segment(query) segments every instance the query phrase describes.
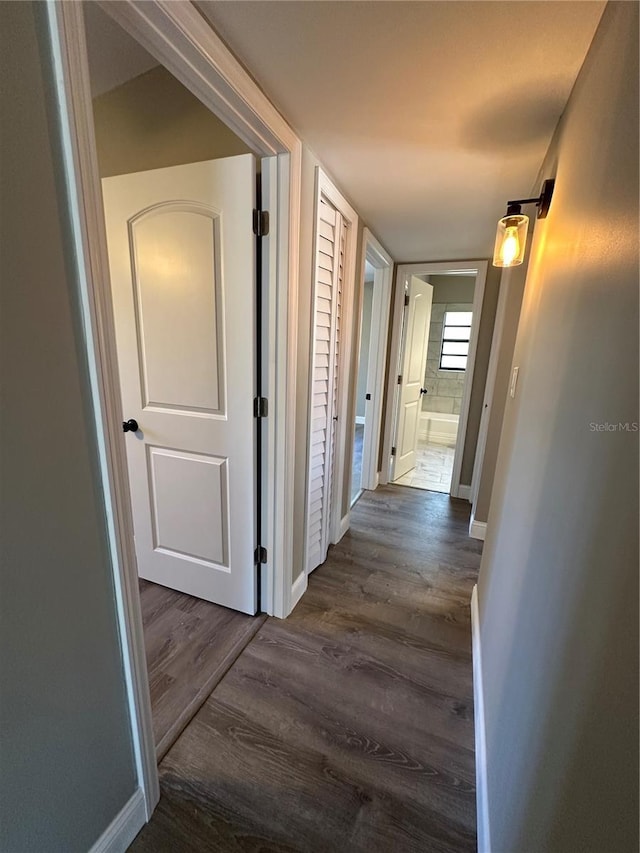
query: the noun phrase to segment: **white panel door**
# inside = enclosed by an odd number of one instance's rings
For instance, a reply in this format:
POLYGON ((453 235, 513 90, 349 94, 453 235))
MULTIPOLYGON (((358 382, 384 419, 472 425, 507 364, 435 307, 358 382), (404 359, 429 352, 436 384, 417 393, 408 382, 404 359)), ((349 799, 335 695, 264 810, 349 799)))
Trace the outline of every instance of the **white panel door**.
POLYGON ((329 542, 331 513, 333 494, 333 464, 336 440, 335 420, 337 416, 341 309, 346 236, 346 226, 340 214, 328 200, 321 196, 318 204, 316 246, 313 362, 311 396, 310 456, 307 513, 307 572, 312 571, 326 559, 329 542))
POLYGON ((398 396, 398 405, 393 479, 397 479, 415 467, 423 384, 426 365, 433 290, 433 286, 412 275, 408 285, 408 303, 405 308, 401 370, 401 379, 398 396))
POLYGON ((251 217, 255 201, 256 167, 252 154, 143 172, 102 180, 124 418, 137 420, 140 430, 125 435, 139 576, 148 580, 248 613, 256 612, 256 573, 254 564, 256 496, 254 396, 255 390, 255 251, 251 217))

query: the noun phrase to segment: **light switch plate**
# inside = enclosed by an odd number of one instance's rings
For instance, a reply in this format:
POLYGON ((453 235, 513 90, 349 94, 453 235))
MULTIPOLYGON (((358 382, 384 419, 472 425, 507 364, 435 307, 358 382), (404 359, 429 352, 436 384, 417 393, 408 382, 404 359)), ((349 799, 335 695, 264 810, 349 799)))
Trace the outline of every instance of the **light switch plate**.
POLYGON ((513 369, 510 387, 510 394, 511 398, 515 398, 517 382, 518 381, 519 367, 517 366, 513 368, 513 369))

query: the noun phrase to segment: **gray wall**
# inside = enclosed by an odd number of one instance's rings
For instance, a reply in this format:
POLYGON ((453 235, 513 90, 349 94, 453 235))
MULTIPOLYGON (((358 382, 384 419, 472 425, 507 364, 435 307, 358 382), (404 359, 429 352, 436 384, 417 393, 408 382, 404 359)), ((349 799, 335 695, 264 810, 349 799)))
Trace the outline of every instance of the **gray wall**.
POLYGON ((371 332, 373 293, 374 281, 365 281, 362 302, 360 344, 358 366, 358 373, 356 397, 356 416, 365 417, 365 408, 367 388, 367 379, 369 364, 369 352, 371 332))
POLYGON ((77 313, 77 291, 68 250, 69 228, 61 182, 57 129, 50 123, 54 103, 47 84, 53 77, 45 49, 44 4, 0 3, 2 107, 1 205, 2 286, 1 335, 2 394, 1 419, 1 491, 0 695, 0 850, 12 853, 23 851, 87 851, 127 801, 136 786, 110 567, 85 360, 77 313))
POLYGON ((95 129, 100 175, 104 177, 249 153, 250 149, 233 132, 161 65, 94 99, 93 105, 95 129))
MULTIPOLYGON (((473 380, 472 384, 466 435, 461 468, 460 484, 470 486, 472 477, 486 382, 500 282, 500 270, 489 264, 485 287, 485 291, 479 329, 473 380)), ((383 419, 387 416, 388 396, 386 392, 383 403, 383 419)), ((396 271, 394 267, 394 285, 392 297, 392 314, 395 304, 396 271)), ((390 355, 388 350, 387 366, 386 370, 387 374, 390 367, 390 355)), ((380 452, 379 467, 384 464, 380 452)), ((429 276, 430 281, 441 277, 429 276)), ((394 316, 389 322, 394 323, 394 316)))
POLYGON ((446 371, 439 368, 444 315, 446 311, 472 311, 475 282, 475 276, 437 276, 433 275, 424 277, 434 286, 432 308, 424 386, 428 393, 422 397, 422 411, 430 411, 459 414, 463 394, 466 371, 446 371))
POLYGON ((470 398, 467 426, 461 469, 460 483, 466 485, 471 484, 486 382, 500 282, 500 269, 496 268, 489 264, 479 328, 473 379, 470 398))
POLYGON ((526 254, 524 263, 517 267, 502 270, 499 299, 503 299, 504 307, 501 338, 498 344, 497 365, 483 461, 474 513, 475 521, 486 522, 488 517, 500 439, 507 397, 509 390, 513 355, 521 308, 528 265, 529 254, 526 254))
POLYGON ((619 430, 596 431, 591 425, 638 421, 638 5, 609 2, 539 177, 556 175, 557 183, 549 217, 536 228, 514 358, 521 371, 517 396, 507 403, 479 583, 479 598, 486 725, 489 804, 493 851, 634 851, 638 849, 638 434, 619 430))

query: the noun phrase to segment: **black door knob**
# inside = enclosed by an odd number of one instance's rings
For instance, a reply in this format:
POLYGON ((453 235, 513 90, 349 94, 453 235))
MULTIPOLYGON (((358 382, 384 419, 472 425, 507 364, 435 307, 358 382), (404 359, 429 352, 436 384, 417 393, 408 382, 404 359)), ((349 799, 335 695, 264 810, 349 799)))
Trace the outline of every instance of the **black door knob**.
POLYGON ((424 388, 421 388, 420 391, 420 395, 426 394, 428 393, 428 389, 424 388))
POLYGON ((129 431, 134 432, 138 432, 139 428, 138 422, 134 419, 130 419, 123 422, 122 426, 125 433, 129 431))

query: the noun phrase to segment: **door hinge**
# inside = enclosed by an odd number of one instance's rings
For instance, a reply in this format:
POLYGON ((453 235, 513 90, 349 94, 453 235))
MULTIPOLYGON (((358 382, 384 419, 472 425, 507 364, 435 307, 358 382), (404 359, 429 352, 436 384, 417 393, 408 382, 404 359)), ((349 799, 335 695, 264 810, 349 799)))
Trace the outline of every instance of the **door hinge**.
POLYGON ((405 293, 404 299, 404 303, 405 307, 409 305, 410 299, 410 297, 408 293, 405 293))
POLYGON ((255 550, 254 555, 254 560, 255 564, 266 564, 268 559, 267 549, 262 546, 258 546, 255 550))
POLYGON ((394 457, 396 456, 396 447, 392 447, 391 450, 391 456, 394 457))
POLYGON ((253 231, 256 236, 261 237, 268 235, 269 231, 269 212, 255 209, 253 211, 253 231))
POLYGON ((254 397, 254 418, 266 418, 268 415, 268 399, 263 397, 254 397))
POLYGON ((398 385, 402 384, 402 375, 398 375, 397 382, 398 385))

